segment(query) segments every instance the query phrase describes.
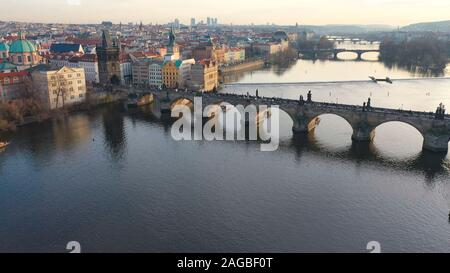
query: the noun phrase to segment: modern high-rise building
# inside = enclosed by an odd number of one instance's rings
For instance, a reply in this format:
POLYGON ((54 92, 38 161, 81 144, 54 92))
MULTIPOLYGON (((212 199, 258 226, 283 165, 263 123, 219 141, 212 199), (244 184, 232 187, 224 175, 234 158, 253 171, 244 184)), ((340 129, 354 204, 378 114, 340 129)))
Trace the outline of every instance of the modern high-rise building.
POLYGON ((190 24, 191 26, 195 26, 196 24, 196 19, 195 18, 191 18, 191 23, 190 24))
POLYGON ((211 24, 211 18, 209 17, 207 17, 207 25, 210 26, 211 24))
POLYGON ((102 45, 96 48, 98 59, 99 75, 99 79, 100 83, 108 85, 112 84, 115 85, 119 85, 121 81, 120 60, 120 48, 117 41, 112 39, 108 30, 104 30, 102 37, 102 45))

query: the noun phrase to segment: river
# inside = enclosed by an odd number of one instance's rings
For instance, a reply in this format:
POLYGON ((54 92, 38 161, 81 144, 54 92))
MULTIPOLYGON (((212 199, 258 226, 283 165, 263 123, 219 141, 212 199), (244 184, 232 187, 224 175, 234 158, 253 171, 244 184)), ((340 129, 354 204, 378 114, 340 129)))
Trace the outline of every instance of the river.
MULTIPOLYGON (((13 134, 2 136, 13 142, 0 156, 0 252, 66 252, 65 247, 68 241, 79 241, 84 252, 367 252, 366 246, 369 241, 379 241, 384 252, 450 252, 450 226, 448 216, 450 209, 450 156, 421 152, 422 136, 409 125, 393 122, 378 127, 373 144, 352 145, 350 127, 342 118, 330 115, 322 116, 320 126, 307 137, 293 137, 291 129, 292 123, 287 115, 282 115, 282 141, 279 151, 262 153, 258 142, 224 142, 218 141, 176 142, 170 137, 171 122, 163 120, 149 108, 128 112, 117 106, 108 106, 89 113, 74 114, 66 118, 23 127, 13 134)), ((450 80, 445 78, 415 79, 419 75, 397 68, 388 68, 377 62, 299 60, 296 64, 287 68, 271 68, 239 75, 239 82, 223 86, 222 92, 252 93, 258 88, 260 95, 296 98, 312 89, 314 100, 359 104, 371 97, 375 106, 431 111, 442 101, 450 106, 450 80), (373 83, 368 80, 369 75, 393 78, 395 84, 373 83)))

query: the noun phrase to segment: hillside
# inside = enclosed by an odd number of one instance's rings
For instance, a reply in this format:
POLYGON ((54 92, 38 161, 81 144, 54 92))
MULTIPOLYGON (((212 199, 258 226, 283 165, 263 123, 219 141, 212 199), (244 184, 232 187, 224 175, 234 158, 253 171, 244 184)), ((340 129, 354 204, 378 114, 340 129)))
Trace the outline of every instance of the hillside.
POLYGON ((409 25, 401 28, 401 30, 406 31, 433 31, 446 32, 450 32, 450 20, 446 20, 448 21, 430 22, 418 23, 409 25))

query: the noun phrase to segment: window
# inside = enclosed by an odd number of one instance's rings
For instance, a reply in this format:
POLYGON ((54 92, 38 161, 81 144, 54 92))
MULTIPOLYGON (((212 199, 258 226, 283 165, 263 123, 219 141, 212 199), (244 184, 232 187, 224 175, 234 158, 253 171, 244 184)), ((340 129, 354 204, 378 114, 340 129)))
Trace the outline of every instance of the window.
POLYGON ((31 56, 27 56, 27 61, 29 62, 33 61, 31 59, 31 56))
POLYGON ((84 96, 84 94, 79 94, 79 98, 83 98, 84 96))
POLYGON ((17 56, 18 63, 22 63, 22 56, 17 56))
POLYGON ((74 98, 75 100, 75 96, 72 95, 70 98, 73 100, 74 98))

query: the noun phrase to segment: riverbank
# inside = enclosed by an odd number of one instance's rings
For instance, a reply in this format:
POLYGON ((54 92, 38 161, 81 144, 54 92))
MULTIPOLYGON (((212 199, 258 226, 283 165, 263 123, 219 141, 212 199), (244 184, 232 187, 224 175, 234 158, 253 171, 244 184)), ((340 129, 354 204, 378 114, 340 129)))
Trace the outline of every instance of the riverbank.
POLYGON ((123 100, 126 98, 126 94, 120 91, 112 92, 108 92, 99 88, 97 88, 87 93, 86 101, 80 104, 72 105, 57 109, 42 111, 35 115, 22 116, 19 112, 15 112, 13 117, 0 117, 0 133, 2 132, 15 131, 18 127, 22 127, 30 124, 42 122, 54 118, 58 118, 73 113, 93 110, 98 106, 106 104, 115 103, 123 100))
POLYGON ((254 59, 256 60, 251 60, 236 64, 225 66, 220 67, 219 70, 219 74, 221 75, 225 75, 228 73, 232 73, 244 71, 253 70, 261 68, 265 65, 265 60, 263 59, 254 59))

